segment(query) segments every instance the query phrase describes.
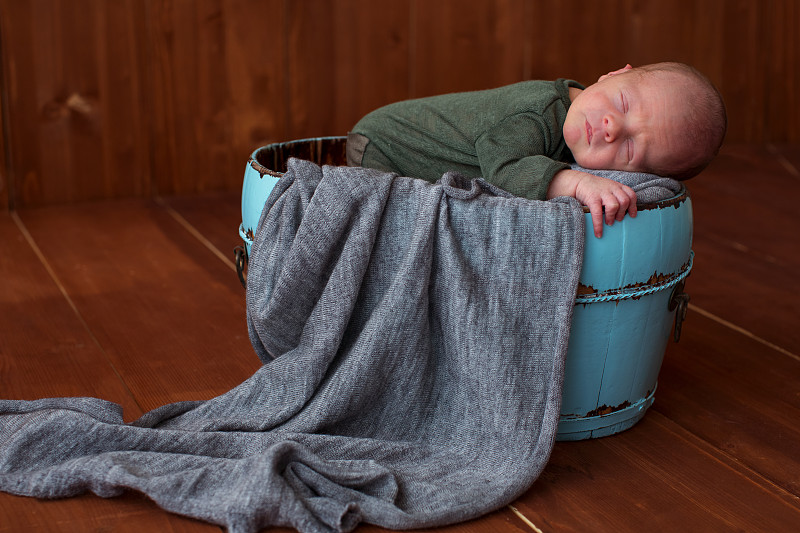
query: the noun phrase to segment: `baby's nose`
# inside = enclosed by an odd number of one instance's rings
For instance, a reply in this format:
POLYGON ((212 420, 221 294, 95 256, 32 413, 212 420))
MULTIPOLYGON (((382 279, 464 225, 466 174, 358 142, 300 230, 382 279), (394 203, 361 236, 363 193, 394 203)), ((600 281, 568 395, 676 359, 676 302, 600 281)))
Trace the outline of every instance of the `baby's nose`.
POLYGON ((607 142, 613 142, 618 136, 620 132, 620 123, 618 119, 612 114, 606 114, 603 119, 604 133, 604 137, 607 142))

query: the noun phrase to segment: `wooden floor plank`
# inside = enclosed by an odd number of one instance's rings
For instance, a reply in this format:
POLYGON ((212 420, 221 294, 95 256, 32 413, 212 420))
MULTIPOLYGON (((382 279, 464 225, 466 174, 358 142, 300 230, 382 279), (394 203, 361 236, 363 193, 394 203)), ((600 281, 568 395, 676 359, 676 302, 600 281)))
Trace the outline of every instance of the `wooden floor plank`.
MULTIPOLYGON (((797 270, 760 257, 754 257, 751 252, 717 242, 701 234, 694 239, 693 248, 695 253, 694 266, 691 274, 687 279, 685 290, 691 297, 691 303, 711 313, 795 354, 800 354, 800 328, 795 327, 800 315, 800 300, 789 295, 797 293, 800 288, 797 278, 797 270)), ((685 323, 687 329, 692 329, 693 315, 689 314, 685 323)))
POLYGON ((202 194, 195 196, 166 197, 161 200, 171 208, 202 234, 205 239, 219 250, 223 256, 233 261, 235 247, 243 245, 238 233, 238 227, 242 220, 241 209, 241 195, 240 191, 202 194))
POLYGON ((733 332, 716 322, 701 316, 692 318, 694 324, 688 328, 679 343, 670 345, 660 374, 654 409, 689 431, 708 442, 793 495, 800 499, 800 424, 800 396, 797 391, 800 383, 800 361, 773 350, 754 340, 733 332))
POLYGON ((800 253, 796 245, 800 221, 794 214, 797 193, 800 189, 800 181, 789 172, 765 147, 734 146, 724 152, 699 176, 687 182, 693 201, 695 235, 717 240, 728 246, 738 246, 741 250, 750 252, 754 260, 763 259, 791 268, 800 267, 800 253))
POLYGON ((105 353, 60 290, 25 238, 24 234, 8 214, 0 214, 0 318, 0 397, 7 399, 32 399, 61 396, 99 396, 120 404, 136 417, 141 411, 105 353))
POLYGON ((693 201, 695 266, 686 286, 694 304, 710 312, 794 353, 800 353, 800 331, 796 326, 800 310, 800 302, 789 296, 800 289, 800 282, 796 274, 800 266, 800 249, 797 245, 800 223, 793 206, 800 193, 800 182, 764 147, 734 146, 724 151, 703 174, 688 182, 693 201))
POLYGON ((146 532, 173 533, 220 533, 224 530, 217 526, 166 512, 157 507, 155 503, 138 494, 130 493, 115 498, 105 499, 89 494, 61 500, 35 500, 0 493, 6 507, 0 507, 0 533, 19 533, 23 532, 50 533, 82 533, 112 531, 116 533, 142 533, 146 532))
POLYGON ((260 364, 252 349, 247 334, 242 289, 229 268, 202 246, 161 207, 145 201, 130 201, 41 209, 20 214, 99 342, 145 411, 168 403, 188 399, 204 400, 225 392, 251 375, 260 364))
POLYGON ((557 443, 550 461, 539 481, 515 505, 545 531, 637 532, 642 531, 787 531, 800 521, 800 510, 686 438, 682 430, 656 412, 650 412, 634 429, 609 437, 585 441, 557 443))
MULTIPOLYGON (((434 528, 426 528, 409 530, 418 533, 533 533, 532 529, 518 516, 507 507, 505 507, 497 511, 488 514, 476 519, 456 524, 434 528)), ((356 529, 356 533, 388 533, 390 530, 367 524, 363 524, 356 529)))
MULTIPOLYGON (((71 306, 11 216, 4 212, 0 217, 0 398, 31 400, 44 397, 89 396, 102 398, 120 404, 130 417, 138 417, 142 411, 80 315, 71 306)), ((65 500, 46 501, 0 493, 0 532, 40 531, 44 532, 85 531, 108 529, 121 532, 158 531, 219 531, 219 528, 165 513, 149 500, 133 495, 107 501, 90 494, 65 500)))
POLYGON ((787 169, 787 170, 795 179, 800 180, 800 144, 783 144, 774 144, 767 147, 769 152, 775 156, 787 169))
MULTIPOLYGON (((686 183, 693 190, 697 187, 703 198, 738 198, 743 199, 754 205, 762 205, 776 212, 785 212, 792 207, 794 200, 789 193, 785 189, 798 180, 770 147, 764 145, 740 144, 723 146, 718 157, 699 175, 686 183)), ((731 218, 742 218, 746 221, 748 217, 740 217, 735 211, 730 214, 731 218)), ((786 147, 786 155, 791 154, 791 150, 786 147)), ((729 220, 721 221, 725 225, 729 220)))

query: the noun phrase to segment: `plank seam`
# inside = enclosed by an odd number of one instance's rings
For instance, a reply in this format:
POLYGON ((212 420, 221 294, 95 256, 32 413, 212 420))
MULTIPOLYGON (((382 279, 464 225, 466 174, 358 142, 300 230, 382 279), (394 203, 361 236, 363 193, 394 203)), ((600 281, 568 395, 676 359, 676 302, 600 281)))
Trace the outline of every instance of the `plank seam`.
POLYGON ((10 214, 17 227, 36 256, 66 301, 73 311, 75 315, 94 343, 100 350, 112 370, 121 383, 124 389, 142 414, 145 411, 127 384, 102 345, 84 318, 65 287, 60 280, 22 220, 14 210, 10 214))
POLYGON ((778 161, 787 171, 791 175, 796 178, 800 178, 800 172, 780 151, 775 145, 771 144, 767 144, 767 149, 778 161))
POLYGON ((689 305, 689 309, 697 312, 705 317, 710 319, 718 323, 723 326, 733 330, 780 353, 800 362, 800 356, 789 351, 756 335, 755 334, 720 317, 691 303, 689 305))
POLYGON ((179 213, 166 203, 162 197, 156 197, 155 202, 161 207, 166 210, 168 214, 205 247, 236 273, 236 266, 232 259, 227 257, 210 241, 196 228, 179 213))
POLYGON ((544 532, 540 529, 530 520, 522 513, 518 509, 512 505, 508 505, 508 508, 521 520, 534 531, 537 533, 542 533, 544 532))
POLYGON ((800 501, 800 497, 777 483, 732 454, 703 438, 659 410, 655 405, 655 410, 663 419, 654 418, 653 421, 699 451, 738 475, 747 479, 765 491, 771 493, 792 507, 796 507, 800 501), (675 426, 670 428, 669 424, 675 426))

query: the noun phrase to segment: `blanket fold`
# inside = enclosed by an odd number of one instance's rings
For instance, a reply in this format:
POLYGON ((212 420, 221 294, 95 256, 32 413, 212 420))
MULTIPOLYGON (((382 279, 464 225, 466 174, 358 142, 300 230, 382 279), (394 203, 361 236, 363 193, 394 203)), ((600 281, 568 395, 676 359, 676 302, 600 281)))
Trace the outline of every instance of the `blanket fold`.
POLYGON ((671 198, 680 192, 682 188, 681 182, 671 178, 659 176, 651 173, 613 170, 605 170, 587 169, 575 163, 570 166, 574 170, 585 172, 604 178, 616 181, 632 188, 637 195, 637 203, 651 203, 671 198))
POLYGON ((89 397, 0 402, 0 490, 44 498, 67 497, 87 491, 111 497, 126 489, 141 491, 167 510, 226 526, 231 532, 253 532, 268 526, 291 526, 302 532, 351 531, 360 521, 395 529, 437 526, 470 519, 503 506, 522 494, 541 473, 552 449, 558 423, 565 354, 583 250, 585 218, 578 202, 567 198, 544 203, 515 198, 485 182, 447 173, 437 185, 362 168, 322 167, 295 158, 267 200, 251 251, 247 289, 247 325, 255 351, 265 364, 243 384, 212 400, 165 405, 126 425, 118 405, 89 397))

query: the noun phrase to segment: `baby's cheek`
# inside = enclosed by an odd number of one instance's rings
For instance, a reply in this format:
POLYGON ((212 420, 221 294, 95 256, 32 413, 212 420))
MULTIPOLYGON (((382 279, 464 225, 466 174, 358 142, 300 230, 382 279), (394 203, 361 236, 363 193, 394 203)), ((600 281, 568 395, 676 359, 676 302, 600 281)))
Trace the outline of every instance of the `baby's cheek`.
POLYGON ((586 168, 592 168, 589 166, 592 162, 592 158, 588 156, 587 151, 578 147, 577 149, 572 151, 573 158, 574 158, 576 163, 586 168))
POLYGON ((607 155, 596 149, 591 150, 579 149, 577 153, 573 152, 573 156, 578 164, 586 168, 595 169, 605 169, 609 168, 609 163, 607 155))
POLYGON ((578 164, 585 168, 604 170, 623 170, 627 168, 627 162, 618 160, 615 150, 609 150, 607 146, 605 149, 593 149, 590 151, 579 151, 577 155, 573 152, 573 156, 578 164))
POLYGON ((579 149, 579 143, 580 137, 579 133, 576 128, 566 123, 562 131, 565 142, 567 146, 573 153, 574 156, 579 149))

